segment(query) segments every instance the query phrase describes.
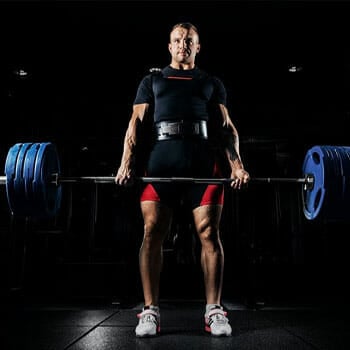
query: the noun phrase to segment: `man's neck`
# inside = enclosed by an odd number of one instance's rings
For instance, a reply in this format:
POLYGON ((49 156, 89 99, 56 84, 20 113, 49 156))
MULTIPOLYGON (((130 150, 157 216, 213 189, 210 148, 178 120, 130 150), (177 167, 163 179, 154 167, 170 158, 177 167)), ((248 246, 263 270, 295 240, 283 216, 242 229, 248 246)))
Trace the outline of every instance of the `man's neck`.
POLYGON ((175 62, 176 63, 172 62, 170 65, 171 68, 181 70, 190 70, 195 68, 195 64, 194 63, 186 64, 188 63, 184 64, 175 62))

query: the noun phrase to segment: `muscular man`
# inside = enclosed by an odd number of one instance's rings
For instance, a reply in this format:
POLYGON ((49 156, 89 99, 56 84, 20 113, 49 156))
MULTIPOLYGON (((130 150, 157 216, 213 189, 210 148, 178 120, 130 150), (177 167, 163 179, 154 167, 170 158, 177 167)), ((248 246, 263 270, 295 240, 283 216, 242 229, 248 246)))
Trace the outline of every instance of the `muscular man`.
MULTIPOLYGON (((249 174, 244 168, 239 151, 239 140, 237 131, 229 115, 226 105, 226 90, 220 79, 205 72, 196 66, 195 59, 200 49, 199 35, 196 27, 190 23, 178 23, 172 27, 168 47, 171 57, 170 64, 158 72, 147 74, 139 84, 130 121, 126 132, 122 157, 115 179, 116 184, 121 185, 129 184, 135 175, 136 161, 136 150, 142 137, 143 127, 151 117, 154 124, 155 140, 150 151, 144 175, 152 177, 185 177, 208 178, 221 177, 225 168, 229 170, 232 188, 238 189, 249 181, 249 174)), ((222 184, 195 184, 155 183, 145 184, 140 197, 142 214, 144 222, 144 235, 139 254, 139 263, 144 299, 144 306, 142 312, 138 314, 139 319, 135 335, 141 337, 157 335, 160 331, 159 286, 162 263, 162 245, 170 228, 174 206, 185 196, 191 205, 195 227, 201 243, 201 263, 204 279, 206 305, 204 315, 205 322, 204 330, 215 336, 230 336, 232 331, 221 302, 224 261, 224 253, 220 237, 219 227, 224 200, 224 188, 222 184)))

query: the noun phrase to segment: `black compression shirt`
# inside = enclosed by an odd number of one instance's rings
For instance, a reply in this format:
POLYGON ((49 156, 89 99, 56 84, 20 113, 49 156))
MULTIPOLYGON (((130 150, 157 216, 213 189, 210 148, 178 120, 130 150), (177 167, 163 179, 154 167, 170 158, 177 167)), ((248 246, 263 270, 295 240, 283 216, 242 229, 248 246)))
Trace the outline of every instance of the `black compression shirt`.
MULTIPOLYGON (((226 93, 223 83, 217 78, 209 75, 198 68, 190 70, 178 70, 167 66, 161 72, 149 74, 140 82, 134 104, 149 103, 154 109, 154 122, 167 121, 183 121, 205 120, 211 125, 218 123, 222 125, 222 119, 216 117, 219 104, 226 104, 226 93)), ((216 155, 209 140, 200 140, 196 138, 183 138, 178 139, 155 142, 150 151, 145 171, 147 176, 162 177, 217 177, 221 175, 216 159, 216 155)), ((145 185, 141 195, 141 201, 160 201, 171 206, 184 196, 190 200, 193 209, 201 205, 209 205, 222 204, 223 198, 223 185, 213 185, 199 184, 187 186, 164 183, 154 183, 145 185)), ((209 137, 212 133, 208 129, 209 137)))
POLYGON ((222 82, 217 77, 208 75, 208 74, 196 67, 190 70, 182 70, 174 69, 168 66, 158 73, 153 73, 146 75, 140 83, 137 92, 134 104, 138 104, 147 103, 154 106, 154 122, 169 120, 173 121, 182 120, 208 120, 210 113, 210 106, 216 106, 220 104, 226 105, 226 91, 222 82))

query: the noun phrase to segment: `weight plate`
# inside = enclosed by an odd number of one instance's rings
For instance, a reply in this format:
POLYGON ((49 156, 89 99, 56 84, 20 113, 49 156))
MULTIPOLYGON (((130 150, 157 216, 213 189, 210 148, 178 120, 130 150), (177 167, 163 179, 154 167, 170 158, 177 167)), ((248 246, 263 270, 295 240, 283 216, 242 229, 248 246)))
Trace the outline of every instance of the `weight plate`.
POLYGON ((27 152, 24 163, 24 177, 25 193, 28 205, 28 215, 35 216, 40 216, 40 210, 42 210, 42 205, 36 201, 36 196, 35 196, 33 183, 34 179, 34 172, 36 159, 38 151, 40 147, 40 143, 33 143, 27 152))
POLYGON ((342 192, 339 197, 337 201, 337 214, 334 219, 343 220, 349 220, 350 196, 350 147, 341 146, 343 147, 338 147, 338 151, 341 162, 341 173, 340 177, 342 184, 342 192))
POLYGON ((19 150, 16 165, 14 183, 14 194, 12 200, 12 210, 14 215, 19 216, 26 216, 30 214, 27 210, 30 206, 27 200, 25 191, 24 170, 24 165, 26 154, 32 143, 23 143, 19 150))
POLYGON ((325 171, 327 174, 325 185, 326 191, 326 196, 322 210, 322 216, 325 221, 333 221, 343 217, 341 205, 341 200, 343 192, 342 169, 342 160, 340 154, 341 147, 335 146, 322 146, 325 152, 325 171))
POLYGON ((42 207, 36 216, 55 216, 60 208, 62 195, 62 190, 61 185, 52 184, 52 174, 60 174, 60 164, 56 148, 52 143, 48 142, 46 143, 41 143, 37 153, 34 169, 33 191, 35 203, 39 203, 42 207))
POLYGON ((303 211, 306 218, 310 220, 314 220, 319 214, 322 208, 325 198, 326 193, 325 184, 327 174, 325 174, 324 156, 324 152, 322 146, 315 146, 308 150, 304 159, 302 169, 304 176, 311 174, 314 178, 314 182, 312 188, 308 189, 303 192, 303 211))
POLYGON ((14 202, 15 200, 14 184, 14 180, 16 172, 16 165, 19 151, 22 147, 22 143, 17 143, 10 148, 7 155, 5 163, 6 186, 6 192, 8 204, 11 212, 13 213, 13 210, 15 206, 14 202))
POLYGON ((350 172, 349 154, 347 154, 342 146, 334 146, 325 145, 321 146, 315 146, 308 150, 303 163, 303 175, 311 174, 314 178, 314 184, 312 188, 303 191, 303 211, 306 218, 310 220, 314 220, 320 217, 325 221, 333 221, 344 220, 348 216, 344 193, 348 191, 347 187, 348 175, 350 172), (347 175, 344 177, 345 172, 347 175))

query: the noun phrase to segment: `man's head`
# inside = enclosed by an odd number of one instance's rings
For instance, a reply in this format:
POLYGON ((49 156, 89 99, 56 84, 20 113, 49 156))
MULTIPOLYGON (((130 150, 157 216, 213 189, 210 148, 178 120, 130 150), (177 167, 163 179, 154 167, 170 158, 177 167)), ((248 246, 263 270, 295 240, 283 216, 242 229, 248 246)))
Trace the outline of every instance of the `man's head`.
POLYGON ((170 33, 170 41, 168 47, 170 53, 172 57, 171 65, 175 68, 191 68, 194 66, 195 58, 197 54, 200 50, 200 46, 198 29, 191 23, 187 22, 182 22, 174 25, 170 33))

